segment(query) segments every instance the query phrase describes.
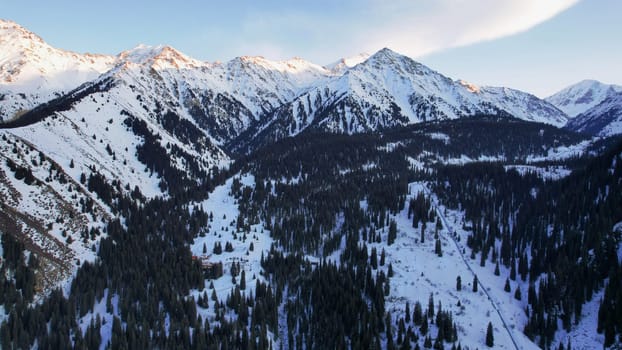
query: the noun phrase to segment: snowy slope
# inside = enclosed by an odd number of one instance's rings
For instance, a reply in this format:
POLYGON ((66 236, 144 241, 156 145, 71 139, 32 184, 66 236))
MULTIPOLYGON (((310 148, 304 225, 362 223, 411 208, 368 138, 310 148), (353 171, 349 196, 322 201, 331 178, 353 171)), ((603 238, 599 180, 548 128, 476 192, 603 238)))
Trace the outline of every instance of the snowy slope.
POLYGON ((158 46, 152 47, 140 45, 135 48, 121 53, 117 56, 115 66, 101 77, 110 77, 114 82, 115 88, 122 85, 131 87, 131 93, 118 96, 120 104, 140 104, 143 111, 135 111, 146 116, 171 111, 186 118, 208 134, 218 144, 224 143, 236 137, 253 123, 258 122, 264 115, 292 99, 310 86, 317 84, 332 76, 331 72, 324 68, 298 58, 285 61, 272 62, 261 57, 238 57, 226 63, 212 63, 195 60, 168 46, 158 46))
POLYGON ((111 68, 115 58, 111 56, 83 54, 60 50, 52 47, 43 41, 40 37, 15 23, 10 21, 0 20, 0 121, 11 120, 22 111, 52 99, 73 89, 83 83, 91 80, 111 68))
POLYGON ((571 119, 579 115, 598 105, 605 100, 622 91, 622 86, 605 84, 594 80, 584 80, 576 84, 570 86, 544 99, 566 113, 571 119))
MULTIPOLYGON (((435 255, 435 226, 433 222, 428 223, 424 243, 419 240, 421 230, 412 228, 412 220, 408 217, 407 208, 396 216, 398 235, 394 244, 386 247, 387 261, 391 263, 395 274, 391 281, 391 293, 386 307, 401 318, 407 301, 412 309, 415 302, 419 302, 426 307, 429 296, 433 296, 435 304, 440 303, 444 311, 451 311, 458 326, 458 339, 462 346, 472 349, 484 348, 485 332, 488 322, 492 323, 494 328, 495 348, 502 349, 537 349, 538 347, 521 332, 527 319, 523 309, 523 302, 514 299, 513 294, 503 291, 505 279, 509 273, 504 267, 500 276, 494 276, 494 264, 490 263, 483 267, 479 266, 479 259, 472 260, 465 254, 467 233, 460 229, 462 217, 461 213, 448 210, 440 204, 434 204, 437 212, 442 218, 443 228, 438 232, 442 247, 443 257, 435 255), (473 292, 472 285, 475 273, 479 279, 478 292, 473 292), (460 291, 456 290, 456 278, 461 277, 462 287, 460 291)), ((433 203, 437 202, 435 196, 430 194, 424 183, 409 183, 409 196, 415 196, 420 192, 433 199, 433 203)), ((512 289, 526 287, 513 282, 512 289)))
POLYGON ((611 93, 601 102, 595 106, 580 114, 575 118, 570 120, 566 126, 569 130, 586 133, 599 136, 609 136, 622 134, 622 90, 619 92, 611 93))
POLYGON ((0 232, 18 237, 29 251, 37 253, 41 261, 41 277, 38 291, 48 291, 70 276, 74 269, 83 261, 92 261, 95 257, 94 248, 101 237, 101 231, 111 216, 110 209, 88 191, 86 184, 79 181, 81 169, 69 166, 70 160, 58 162, 52 157, 25 139, 0 129, 0 195, 2 199, 0 215, 0 232))
POLYGON ((560 127, 566 124, 568 119, 564 112, 559 109, 555 106, 533 95, 514 89, 502 87, 481 87, 480 93, 483 100, 482 105, 490 104, 503 111, 515 117, 523 120, 548 124, 560 127))

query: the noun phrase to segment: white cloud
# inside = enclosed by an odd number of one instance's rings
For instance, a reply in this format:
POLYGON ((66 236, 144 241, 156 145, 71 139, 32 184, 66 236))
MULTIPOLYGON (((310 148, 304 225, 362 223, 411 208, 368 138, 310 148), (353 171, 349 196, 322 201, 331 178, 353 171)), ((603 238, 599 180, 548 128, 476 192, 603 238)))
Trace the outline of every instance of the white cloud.
POLYGON ((316 4, 321 10, 315 10, 287 8, 277 13, 270 11, 261 13, 255 12, 248 13, 243 23, 241 36, 235 39, 235 47, 241 50, 252 48, 271 48, 265 52, 250 53, 247 49, 243 54, 263 54, 270 58, 270 53, 278 52, 287 56, 299 55, 320 62, 326 63, 339 57, 352 55, 362 52, 374 52, 386 46, 412 57, 418 57, 448 48, 462 46, 515 34, 529 29, 551 18, 580 1, 576 0, 364 0, 350 0, 337 8, 321 1, 316 4))
POLYGON ((414 57, 420 56, 448 48, 467 45, 483 41, 491 40, 518 33, 529 29, 553 17, 568 8, 576 4, 580 0, 436 0, 436 7, 424 12, 420 12, 416 5, 398 8, 393 12, 387 14, 387 24, 377 27, 377 32, 367 39, 369 48, 387 46, 414 57))

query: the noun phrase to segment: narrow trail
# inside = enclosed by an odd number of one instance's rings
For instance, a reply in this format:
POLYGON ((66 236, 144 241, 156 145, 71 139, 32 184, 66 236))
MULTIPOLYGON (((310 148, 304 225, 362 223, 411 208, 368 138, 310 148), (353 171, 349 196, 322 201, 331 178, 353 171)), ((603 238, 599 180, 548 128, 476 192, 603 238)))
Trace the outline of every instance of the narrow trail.
MULTIPOLYGON (((468 260, 463 253, 461 247, 455 237, 455 231, 449 223, 440 209, 437 203, 437 198, 431 195, 431 193, 426 186, 422 186, 426 195, 430 198, 435 211, 449 234, 449 236, 454 243, 464 263, 470 272, 475 276, 476 273, 471 266, 468 260)), ((499 307, 488 292, 485 286, 479 278, 478 280, 478 285, 482 288, 480 288, 486 295, 491 305, 498 315, 502 323, 503 327, 507 332, 514 347, 518 350, 520 349, 512 333, 512 331, 502 314, 499 307)))

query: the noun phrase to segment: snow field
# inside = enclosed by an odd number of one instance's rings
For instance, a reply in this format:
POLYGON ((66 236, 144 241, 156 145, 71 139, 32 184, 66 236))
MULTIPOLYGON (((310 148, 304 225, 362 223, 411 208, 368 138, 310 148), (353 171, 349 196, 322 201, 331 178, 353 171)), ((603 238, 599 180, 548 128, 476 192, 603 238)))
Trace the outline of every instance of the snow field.
MULTIPOLYGON (((493 302, 501 309, 504 316, 510 323, 510 331, 521 349, 537 349, 538 347, 522 335, 522 326, 526 320, 521 305, 513 300, 513 293, 503 292, 505 278, 510 272, 502 271, 501 276, 494 276, 494 264, 489 263, 483 268, 479 268, 479 260, 468 261, 468 267, 459 251, 464 248, 460 242, 457 246, 451 238, 446 225, 438 232, 442 247, 443 256, 439 257, 434 253, 435 241, 435 223, 428 223, 425 235, 425 243, 420 243, 420 228, 416 229, 412 228, 412 220, 407 217, 407 207, 393 218, 397 221, 398 234, 395 243, 385 248, 387 260, 386 264, 391 263, 395 274, 391 281, 391 294, 387 301, 387 309, 391 311, 395 320, 404 316, 405 304, 409 301, 411 313, 416 301, 421 302, 424 312, 427 307, 430 294, 433 294, 436 313, 439 301, 444 311, 451 311, 458 328, 458 342, 472 349, 485 347, 485 333, 488 322, 492 322, 494 328, 495 348, 504 349, 516 349, 495 308, 493 302), (478 292, 472 292, 473 274, 469 266, 477 273, 480 284, 478 292), (460 275, 462 282, 462 291, 456 291, 456 279, 460 275), (492 300, 488 296, 482 289, 483 284, 492 300)), ((425 192, 423 183, 410 183, 408 200, 420 192, 425 192)), ((448 216, 452 231, 460 225, 460 213, 455 212, 448 216)), ((376 246, 379 255, 384 244, 369 244, 369 249, 376 246)), ((466 242, 466 232, 458 232, 462 242, 466 242)), ((432 327, 429 333, 434 338, 436 334, 436 328, 432 327)), ((446 208, 438 207, 439 211, 444 212, 446 208)))

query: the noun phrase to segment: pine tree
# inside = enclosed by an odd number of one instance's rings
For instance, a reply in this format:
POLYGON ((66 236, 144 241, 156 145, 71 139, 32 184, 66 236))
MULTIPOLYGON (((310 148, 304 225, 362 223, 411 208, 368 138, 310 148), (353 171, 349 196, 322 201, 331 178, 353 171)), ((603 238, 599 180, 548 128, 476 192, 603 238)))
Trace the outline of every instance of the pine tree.
POLYGON ((413 320, 414 324, 418 326, 421 325, 423 317, 422 307, 420 302, 416 301, 413 313, 413 320))
POLYGON ((477 275, 474 275, 473 284, 473 292, 478 292, 478 280, 477 275))
POLYGON ((393 220, 392 219, 389 226, 388 239, 388 245, 392 245, 394 242, 397 236, 397 231, 396 222, 393 220))
POLYGON ((378 266, 377 255, 377 251, 375 247, 373 247, 371 251, 370 262, 371 267, 375 270, 378 266))
POLYGON ((456 283, 456 289, 457 291, 461 291, 462 287, 461 282, 461 277, 459 276, 457 276, 456 283))
POLYGON ((422 335, 426 335, 428 331, 428 322, 427 317, 423 317, 422 320, 420 328, 420 331, 422 335))
POLYGON ((246 286, 245 270, 242 270, 240 280, 240 290, 245 290, 246 286))
POLYGON ((430 293, 428 304, 427 315, 430 319, 431 318, 433 317, 435 313, 434 310, 435 306, 434 305, 434 300, 433 295, 434 294, 430 293))
POLYGON ((436 256, 442 257, 442 247, 440 239, 436 239, 435 246, 435 253, 438 255, 436 256))
POLYGON ((488 347, 492 347, 494 346, 494 342, 493 327, 491 322, 489 322, 486 333, 486 344, 488 347))
POLYGON ((380 260, 380 266, 384 266, 385 264, 385 256, 386 254, 384 248, 383 248, 381 253, 380 260))
POLYGON ((504 289, 504 291, 509 293, 511 290, 511 288, 510 283, 508 278, 506 278, 504 289))
POLYGON ((520 301, 522 299, 520 287, 521 286, 517 286, 515 291, 514 296, 515 299, 520 301))
POLYGON ((495 266, 494 275, 498 276, 500 275, 500 271, 499 262, 497 261, 495 266))
POLYGON ((513 257, 511 261, 510 278, 513 282, 514 281, 516 280, 516 262, 514 258, 513 257))

